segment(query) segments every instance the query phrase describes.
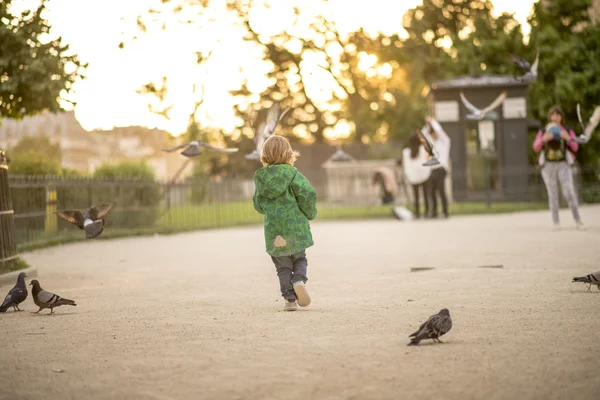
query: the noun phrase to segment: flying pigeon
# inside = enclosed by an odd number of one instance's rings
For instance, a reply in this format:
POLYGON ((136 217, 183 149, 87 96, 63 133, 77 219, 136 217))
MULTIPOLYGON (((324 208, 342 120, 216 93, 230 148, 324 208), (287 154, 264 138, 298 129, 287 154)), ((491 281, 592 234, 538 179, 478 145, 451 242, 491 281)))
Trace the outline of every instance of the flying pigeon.
POLYGON ((263 144, 265 140, 273 134, 278 124, 289 111, 292 108, 288 107, 282 111, 279 104, 275 104, 268 112, 267 116, 266 121, 263 128, 257 131, 256 140, 256 149, 251 153, 245 156, 246 159, 251 160, 259 160, 263 144))
POLYGON ((426 151, 431 157, 431 158, 424 163, 423 166, 432 166, 439 165, 440 163, 434 153, 434 149, 433 145, 429 139, 424 132, 421 132, 422 136, 424 140, 424 147, 426 151))
POLYGON ((222 148, 210 145, 206 143, 199 141, 191 141, 174 147, 168 148, 164 148, 161 150, 168 152, 172 152, 184 148, 186 149, 179 154, 189 158, 200 156, 202 152, 199 147, 203 147, 212 150, 227 153, 231 153, 236 152, 240 149, 236 148, 222 148))
POLYGON ((591 286, 593 285, 597 285, 597 286, 600 291, 600 271, 581 277, 574 277, 572 281, 573 282, 580 282, 589 284, 587 292, 591 292, 591 286))
POLYGON ((17 281, 15 285, 8 293, 0 307, 0 313, 6 312, 9 307, 13 307, 14 311, 23 311, 19 309, 19 304, 23 302, 28 296, 28 292, 25 283, 25 279, 27 276, 25 272, 21 272, 18 276, 17 281))
POLYGON ((94 206, 88 209, 83 213, 78 210, 68 210, 55 212, 59 217, 85 231, 86 235, 86 239, 92 239, 98 237, 103 231, 104 225, 105 223, 104 218, 112 209, 116 203, 111 203, 94 206))
POLYGON ((443 309, 437 314, 430 316, 428 320, 421 325, 418 330, 409 336, 413 338, 408 345, 418 345, 422 339, 432 339, 437 342, 442 343, 439 338, 448 332, 452 327, 452 322, 449 311, 448 309, 443 309))
POLYGON ((589 121, 588 122, 587 126, 584 126, 580 111, 580 106, 581 105, 577 104, 577 115, 581 126, 583 130, 583 134, 576 138, 576 142, 584 144, 587 143, 591 137, 591 135, 600 122, 600 106, 596 107, 589 121))
POLYGON ((520 57, 510 53, 511 60, 521 69, 526 73, 522 77, 516 77, 516 79, 521 81, 530 80, 536 79, 538 74, 539 54, 539 49, 538 47, 535 60, 532 66, 529 62, 528 62, 520 57))
POLYGON ((58 307, 64 305, 76 306, 76 303, 72 300, 66 299, 59 296, 46 290, 42 289, 38 281, 36 280, 32 280, 29 286, 33 286, 32 290, 32 294, 34 302, 40 309, 34 313, 39 313, 42 309, 49 308, 51 309, 51 315, 53 312, 53 308, 58 307))
POLYGON ((493 110, 502 104, 508 94, 504 91, 488 106, 480 110, 467 100, 463 93, 461 91, 460 96, 462 101, 465 106, 471 113, 466 115, 466 118, 472 120, 482 120, 486 114, 493 110))

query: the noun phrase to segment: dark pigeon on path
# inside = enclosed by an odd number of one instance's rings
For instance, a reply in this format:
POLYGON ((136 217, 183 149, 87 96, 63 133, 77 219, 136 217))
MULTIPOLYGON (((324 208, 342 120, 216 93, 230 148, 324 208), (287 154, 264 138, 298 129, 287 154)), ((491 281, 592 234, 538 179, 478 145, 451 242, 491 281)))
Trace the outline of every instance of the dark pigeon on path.
POLYGON ((28 294, 27 287, 26 289, 25 279, 27 276, 25 272, 21 272, 18 276, 17 281, 15 285, 8 293, 0 307, 0 312, 6 312, 11 306, 16 311, 20 311, 19 304, 23 302, 27 298, 28 294))
POLYGON ((433 315, 425 322, 420 326, 418 330, 409 336, 413 338, 408 345, 418 345, 423 339, 432 339, 437 342, 442 343, 439 338, 448 332, 452 327, 452 320, 448 309, 443 309, 437 314, 433 315))

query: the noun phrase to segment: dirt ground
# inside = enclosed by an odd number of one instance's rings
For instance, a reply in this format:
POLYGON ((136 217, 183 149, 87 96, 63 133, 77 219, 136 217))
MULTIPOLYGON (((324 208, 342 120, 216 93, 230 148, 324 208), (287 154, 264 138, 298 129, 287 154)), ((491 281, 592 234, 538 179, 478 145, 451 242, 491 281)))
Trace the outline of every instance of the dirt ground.
MULTIPOLYGON (((600 270, 600 207, 583 207, 582 214, 588 230, 578 232, 566 210, 562 210, 563 231, 553 232, 548 211, 408 223, 394 220, 313 223, 315 246, 308 250, 308 286, 314 303, 296 312, 283 312, 276 274, 269 257, 265 254, 261 226, 109 241, 92 241, 27 253, 25 259, 38 268, 38 278, 44 288, 77 301, 78 307, 59 307, 52 316, 31 314, 37 309, 30 296, 22 306, 27 312, 0 314, 0 400, 29 399, 313 399, 600 399, 600 292, 586 293, 586 285, 570 283, 572 277, 600 270), (407 348, 408 336, 427 316, 449 307, 455 325, 440 343, 407 348), (503 269, 477 268, 483 265, 503 265, 503 269), (423 266, 434 270, 410 272, 423 266)), ((2 297, 11 286, 0 287, 2 297)))

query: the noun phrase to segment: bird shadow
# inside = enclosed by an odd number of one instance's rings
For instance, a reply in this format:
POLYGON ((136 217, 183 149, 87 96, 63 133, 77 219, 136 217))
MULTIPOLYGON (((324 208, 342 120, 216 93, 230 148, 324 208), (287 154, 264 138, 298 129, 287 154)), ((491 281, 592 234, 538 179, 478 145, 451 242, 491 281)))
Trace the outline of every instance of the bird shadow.
POLYGON ((429 340, 426 342, 422 342, 415 346, 416 345, 411 346, 407 345, 409 347, 427 347, 436 345, 443 346, 455 344, 457 344, 451 341, 445 341, 441 343, 434 342, 434 341, 429 340))
POLYGON ((31 316, 66 316, 73 315, 78 314, 74 312, 56 313, 56 312, 51 314, 49 313, 43 313, 30 312, 31 314, 31 316))
POLYGON ((410 272, 414 272, 427 271, 435 269, 434 267, 411 267, 410 270, 410 272))

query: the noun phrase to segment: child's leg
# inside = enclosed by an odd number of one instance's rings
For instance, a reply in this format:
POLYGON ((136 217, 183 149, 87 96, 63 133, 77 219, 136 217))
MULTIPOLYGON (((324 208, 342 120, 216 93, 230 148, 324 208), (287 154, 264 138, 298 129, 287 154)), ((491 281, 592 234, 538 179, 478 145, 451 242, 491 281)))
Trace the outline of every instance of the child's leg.
POLYGON ((293 269, 292 284, 301 281, 306 284, 307 280, 307 260, 304 249, 303 251, 297 253, 292 255, 291 257, 293 264, 293 269))
POLYGON ((295 293, 298 300, 298 304, 302 307, 306 307, 311 303, 311 299, 306 288, 305 284, 307 281, 307 260, 305 254, 305 250, 292 255, 291 258, 293 261, 293 270, 294 274, 292 278, 292 282, 295 293))
POLYGON ((275 265, 279 279, 280 284, 280 288, 282 296, 288 301, 296 301, 296 297, 292 282, 293 271, 294 265, 291 257, 287 256, 273 257, 272 255, 272 259, 275 265))

